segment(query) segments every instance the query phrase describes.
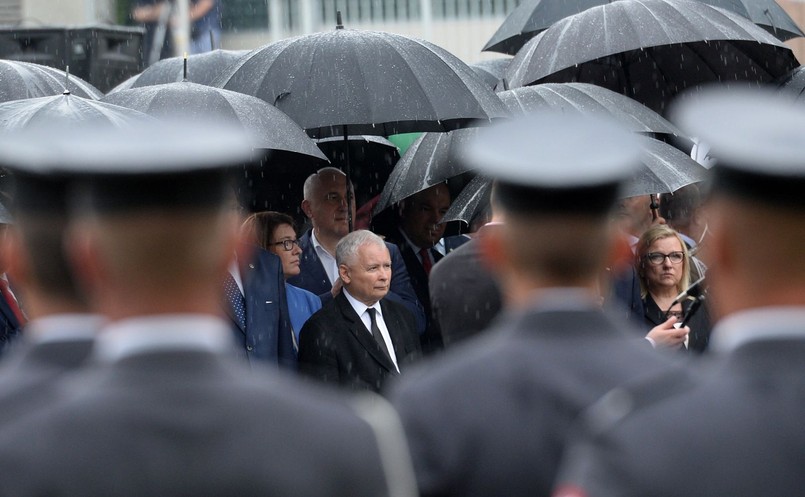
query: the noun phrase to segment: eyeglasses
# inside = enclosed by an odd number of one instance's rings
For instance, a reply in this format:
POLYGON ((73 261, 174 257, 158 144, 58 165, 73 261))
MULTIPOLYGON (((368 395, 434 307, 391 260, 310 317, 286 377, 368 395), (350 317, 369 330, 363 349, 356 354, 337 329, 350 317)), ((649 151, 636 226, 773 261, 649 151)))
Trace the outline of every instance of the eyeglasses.
POLYGON ((282 245, 282 246, 285 251, 289 251, 293 250, 295 244, 297 247, 299 244, 299 240, 297 239, 287 239, 277 242, 272 243, 269 245, 275 246, 282 245))
POLYGON ((667 257, 672 264, 678 264, 682 262, 684 258, 684 253, 679 251, 675 251, 668 254, 664 254, 659 252, 654 252, 646 254, 645 259, 649 261, 653 265, 661 265, 667 257))

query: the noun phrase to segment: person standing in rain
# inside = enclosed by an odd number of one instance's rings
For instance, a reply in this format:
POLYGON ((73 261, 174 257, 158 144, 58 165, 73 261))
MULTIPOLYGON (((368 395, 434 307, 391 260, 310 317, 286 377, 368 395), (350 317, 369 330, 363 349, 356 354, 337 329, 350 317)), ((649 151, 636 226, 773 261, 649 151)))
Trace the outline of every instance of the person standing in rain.
POLYGON ((252 147, 239 131, 209 123, 140 123, 124 129, 74 127, 27 135, 0 143, 0 159, 21 169, 83 174, 72 206, 68 249, 91 306, 110 321, 98 334, 92 366, 61 385, 52 405, 32 413, 0 432, 0 495, 16 496, 250 495, 341 496, 389 496, 389 485, 405 484, 405 456, 395 453, 403 440, 382 440, 394 430, 377 432, 359 414, 376 419, 390 419, 386 413, 375 414, 383 401, 358 408, 294 379, 272 371, 252 372, 232 357, 230 329, 220 316, 220 285, 238 240, 238 219, 227 204, 230 189, 226 167, 248 160, 252 147), (394 465, 387 474, 380 460, 394 465))
MULTIPOLYGON (((340 291, 339 272, 335 257, 336 244, 349 232, 347 204, 347 186, 346 175, 335 167, 326 167, 309 176, 304 183, 302 209, 313 227, 299 238, 299 244, 302 250, 299 275, 288 279, 288 283, 321 296, 324 304, 340 291)), ((418 331, 424 332, 426 323, 424 312, 411 285, 408 273, 398 248, 392 244, 387 243, 392 262, 391 281, 388 298, 404 305, 415 317, 418 331)), ((355 208, 354 200, 351 208, 354 220, 355 208)))
POLYGON ((485 129, 465 152, 465 159, 496 180, 493 193, 496 211, 506 219, 479 239, 484 253, 499 277, 507 310, 485 334, 466 341, 419 371, 412 371, 389 390, 389 395, 401 416, 408 437, 421 496, 549 496, 569 429, 579 413, 616 385, 656 374, 672 366, 623 323, 601 311, 597 280, 614 248, 616 236, 607 220, 621 184, 634 173, 640 153, 634 137, 613 123, 584 116, 548 112, 511 121, 485 129))
POLYGON ((712 308, 719 319, 712 333, 707 377, 699 383, 667 378, 611 393, 584 418, 578 441, 568 453, 557 496, 669 496, 692 495, 722 496, 797 495, 805 488, 802 453, 805 442, 801 413, 805 407, 805 263, 802 253, 805 230, 805 174, 803 130, 805 126, 805 111, 786 98, 756 89, 728 90, 721 88, 685 101, 674 113, 681 128, 705 139, 718 153, 705 212, 710 230, 704 250, 708 258, 712 308))

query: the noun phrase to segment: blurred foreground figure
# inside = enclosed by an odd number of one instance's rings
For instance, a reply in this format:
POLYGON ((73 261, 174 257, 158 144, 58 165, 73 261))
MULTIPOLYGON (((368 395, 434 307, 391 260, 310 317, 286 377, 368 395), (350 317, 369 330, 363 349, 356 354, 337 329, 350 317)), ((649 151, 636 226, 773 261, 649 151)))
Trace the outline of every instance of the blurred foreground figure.
POLYGON ((20 306, 13 291, 11 290, 6 271, 9 265, 9 231, 13 225, 13 219, 9 209, 11 201, 2 193, 0 200, 0 353, 2 353, 20 336, 22 328, 27 319, 20 306))
MULTIPOLYGON (((31 320, 27 325, 23 336, 8 353, 0 370, 0 416, 3 420, 0 429, 11 427, 16 419, 27 416, 53 402, 57 379, 83 365, 90 356, 95 335, 102 325, 102 317, 89 313, 87 303, 72 275, 64 250, 64 234, 67 228, 66 192, 71 180, 18 171, 15 175, 16 191, 15 214, 16 222, 8 235, 7 253, 13 278, 20 286, 20 293, 24 294, 31 320)), ((6 164, 13 170, 14 164, 6 164)))
POLYGON ((805 258, 801 257, 805 235, 805 162, 801 159, 805 153, 805 109, 758 90, 722 91, 711 90, 684 103, 676 114, 681 128, 709 143, 718 154, 711 194, 705 208, 710 230, 705 250, 711 264, 708 274, 712 308, 721 319, 712 331, 710 377, 696 386, 674 378, 612 393, 589 413, 585 438, 570 451, 557 496, 744 496, 801 494, 805 485, 802 454, 805 441, 801 414, 805 405, 805 258))
POLYGON ((414 371, 389 392, 401 414, 408 438, 422 496, 536 496, 549 495, 568 431, 578 413, 616 385, 666 370, 665 358, 601 310, 597 282, 615 242, 607 219, 621 183, 634 172, 639 151, 632 137, 614 124, 579 115, 545 113, 495 126, 481 133, 465 155, 483 173, 496 179, 495 208, 505 220, 501 225, 488 225, 479 241, 499 276, 507 310, 485 334, 458 345, 421 371, 414 371))
MULTIPOLYGON (((212 496, 228 495, 365 496, 389 495, 378 448, 397 444, 377 444, 371 427, 353 408, 275 371, 252 372, 233 357, 230 329, 220 314, 220 285, 238 239, 237 217, 227 206, 229 184, 224 167, 248 160, 249 146, 236 131, 207 124, 203 128, 180 122, 166 126, 150 124, 148 128, 71 130, 41 135, 31 134, 0 143, 0 158, 21 167, 83 173, 69 239, 76 270, 87 290, 91 305, 110 321, 98 335, 93 367, 63 383, 58 401, 50 408, 32 413, 0 434, 0 495, 99 496, 179 495, 212 496)), ((383 461, 406 461, 384 453, 383 461)))

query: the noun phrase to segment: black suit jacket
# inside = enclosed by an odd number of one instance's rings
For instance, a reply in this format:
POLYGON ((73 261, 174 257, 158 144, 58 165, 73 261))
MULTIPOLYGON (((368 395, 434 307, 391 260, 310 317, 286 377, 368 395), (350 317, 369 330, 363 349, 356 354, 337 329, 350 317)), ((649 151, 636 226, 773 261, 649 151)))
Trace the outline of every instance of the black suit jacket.
MULTIPOLYGON (((298 239, 302 252, 300 259, 300 274, 288 279, 288 283, 311 292, 321 297, 324 305, 330 301, 332 285, 329 280, 316 252, 311 239, 311 229, 298 239)), ((424 332, 426 325, 425 313, 413 289, 406 266, 398 249, 395 245, 385 242, 389 250, 392 264, 392 275, 389 293, 386 298, 404 305, 413 314, 418 332, 424 332)))
MULTIPOLYGON (((306 374, 326 382, 339 384, 346 387, 379 391, 387 378, 397 374, 394 365, 375 341, 343 293, 340 293, 307 321, 301 331, 299 355, 300 370, 306 374)), ((384 299, 380 303, 382 313, 392 341, 400 371, 421 356, 421 349, 413 318, 406 308, 395 302, 384 299)))
POLYGON ((250 361, 255 360, 270 364, 277 364, 292 369, 296 369, 296 355, 293 344, 293 334, 290 322, 285 289, 285 283, 279 257, 256 246, 253 259, 243 267, 241 274, 244 287, 244 297, 246 301, 246 329, 242 329, 230 305, 225 303, 224 308, 229 318, 237 347, 241 355, 250 361))

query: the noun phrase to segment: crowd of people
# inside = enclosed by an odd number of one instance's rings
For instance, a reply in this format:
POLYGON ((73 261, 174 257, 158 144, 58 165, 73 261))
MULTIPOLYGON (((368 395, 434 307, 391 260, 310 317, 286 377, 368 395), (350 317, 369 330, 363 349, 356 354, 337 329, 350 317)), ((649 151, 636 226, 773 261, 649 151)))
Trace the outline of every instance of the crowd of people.
POLYGON ((635 175, 641 147, 635 136, 600 118, 547 112, 498 124, 483 130, 463 154, 474 170, 495 180, 488 219, 476 233, 447 237, 441 219, 453 200, 446 183, 425 189, 395 207, 395 224, 374 230, 349 228, 355 217, 354 190, 343 171, 323 167, 300 185, 307 225, 303 230, 287 212, 243 212, 231 180, 231 171, 251 158, 245 136, 218 126, 169 126, 135 123, 124 130, 46 126, 19 136, 0 136, 0 165, 9 170, 15 187, 0 209, 2 236, 0 399, 0 495, 176 495, 425 496, 746 495, 791 493, 803 487, 796 409, 802 402, 804 272, 800 250, 805 233, 801 127, 805 113, 759 91, 704 95, 679 112, 720 154, 704 195, 697 184, 670 195, 620 198, 621 187, 635 175), (149 154, 132 153, 132 143, 149 143, 149 154), (734 117, 755 110, 752 122, 734 117))

